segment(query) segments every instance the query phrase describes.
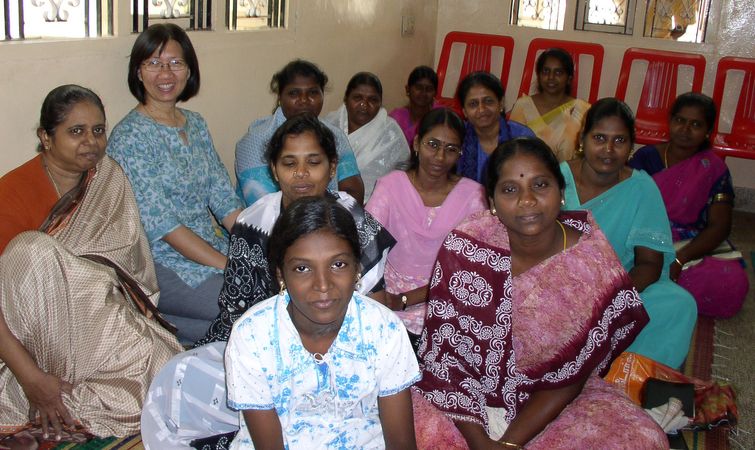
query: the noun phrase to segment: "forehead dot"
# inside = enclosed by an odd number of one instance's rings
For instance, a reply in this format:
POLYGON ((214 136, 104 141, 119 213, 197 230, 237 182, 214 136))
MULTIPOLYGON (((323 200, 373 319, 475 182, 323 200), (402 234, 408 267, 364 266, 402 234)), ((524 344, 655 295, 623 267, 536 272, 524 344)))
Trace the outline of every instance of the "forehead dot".
POLYGON ((523 178, 524 176, 524 174, 522 173, 520 173, 520 178, 523 178))

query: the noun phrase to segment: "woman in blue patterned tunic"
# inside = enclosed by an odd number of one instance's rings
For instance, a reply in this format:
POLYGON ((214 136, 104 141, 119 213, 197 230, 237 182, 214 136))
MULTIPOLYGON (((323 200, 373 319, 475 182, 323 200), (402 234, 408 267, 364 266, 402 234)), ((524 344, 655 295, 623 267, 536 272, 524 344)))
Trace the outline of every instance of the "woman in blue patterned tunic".
POLYGON ((179 339, 184 343, 194 342, 202 336, 211 320, 218 314, 217 297, 223 282, 222 272, 226 263, 227 239, 216 233, 212 216, 229 231, 240 211, 241 203, 233 189, 227 172, 216 152, 206 122, 198 113, 176 107, 177 102, 188 100, 199 91, 200 79, 197 58, 189 38, 181 28, 172 24, 159 24, 148 27, 136 40, 130 56, 128 80, 130 90, 139 103, 113 130, 106 152, 121 164, 133 187, 143 225, 153 253, 161 295, 159 307, 167 319, 177 326, 179 339))

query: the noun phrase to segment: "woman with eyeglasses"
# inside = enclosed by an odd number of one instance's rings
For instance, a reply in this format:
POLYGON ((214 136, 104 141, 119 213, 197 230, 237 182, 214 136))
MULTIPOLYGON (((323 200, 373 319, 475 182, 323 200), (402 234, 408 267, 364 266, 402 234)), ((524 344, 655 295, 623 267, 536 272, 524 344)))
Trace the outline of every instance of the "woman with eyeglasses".
POLYGON ((443 239, 460 222, 469 215, 487 208, 487 203, 482 185, 470 179, 455 174, 456 163, 461 158, 464 135, 463 121, 451 109, 441 108, 429 112, 421 121, 413 143, 410 166, 406 171, 394 171, 379 179, 366 209, 397 239, 397 244, 388 256, 384 274, 386 285, 386 297, 391 308, 397 310, 411 333, 417 334, 421 331, 424 319, 429 282, 433 264, 443 239))
POLYGON ((473 179, 479 182, 484 182, 485 167, 490 154, 502 143, 518 137, 535 137, 534 133, 526 126, 513 121, 507 121, 503 115, 504 105, 504 87, 496 76, 487 72, 472 72, 460 82, 457 91, 457 96, 467 120, 463 149, 464 153, 458 164, 458 174, 473 179))
POLYGON ((241 203, 233 189, 227 172, 215 150, 206 122, 198 113, 177 107, 177 103, 188 100, 198 93, 200 85, 199 67, 194 49, 186 33, 175 24, 157 24, 151 26, 136 38, 130 57, 128 76, 129 89, 139 103, 114 128, 106 151, 121 164, 133 187, 143 225, 151 245, 161 294, 159 308, 178 329, 178 336, 183 343, 191 343, 203 336, 210 322, 218 313, 217 297, 223 282, 223 270, 226 264, 227 239, 217 233, 213 224, 213 215, 229 232, 240 211, 241 203))
POLYGON ((574 63, 572 57, 566 50, 559 48, 552 48, 545 51, 538 56, 536 63, 537 92, 531 96, 525 94, 516 101, 509 116, 510 120, 526 124, 540 138, 546 142, 560 161, 573 159, 578 145, 580 130, 590 104, 583 100, 572 97, 571 93, 574 70, 574 63))

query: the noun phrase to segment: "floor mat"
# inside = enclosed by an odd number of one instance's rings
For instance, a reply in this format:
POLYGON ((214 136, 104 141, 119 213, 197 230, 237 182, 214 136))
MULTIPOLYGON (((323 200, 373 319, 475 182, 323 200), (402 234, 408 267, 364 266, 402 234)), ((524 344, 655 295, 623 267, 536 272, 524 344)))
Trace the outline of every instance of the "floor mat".
MULTIPOLYGON (((692 344, 683 369, 685 375, 705 380, 711 380, 715 337, 715 319, 699 316, 692 340, 692 344)), ((728 437, 730 429, 722 426, 706 431, 684 431, 684 437, 689 450, 730 450, 728 437)))

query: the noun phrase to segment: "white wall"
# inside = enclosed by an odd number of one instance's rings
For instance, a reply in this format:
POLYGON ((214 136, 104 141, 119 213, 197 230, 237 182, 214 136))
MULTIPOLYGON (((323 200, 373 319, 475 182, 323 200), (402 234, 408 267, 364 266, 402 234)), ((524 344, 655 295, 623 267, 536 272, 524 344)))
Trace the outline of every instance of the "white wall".
MULTIPOLYGON (((437 1, 409 0, 291 0, 289 14, 289 27, 284 30, 229 32, 224 30, 191 32, 190 37, 198 53, 202 78, 200 94, 183 106, 202 114, 208 122, 218 151, 227 167, 232 168, 235 143, 245 133, 250 121, 271 113, 276 100, 269 90, 271 75, 292 59, 302 57, 316 62, 330 77, 324 113, 337 108, 349 78, 360 70, 374 71, 383 81, 385 106, 393 107, 403 103, 406 78, 413 67, 419 64, 432 64, 436 33, 437 1), (401 14, 415 15, 416 28, 413 36, 401 37, 401 14)), ((130 94, 126 81, 128 56, 136 36, 129 33, 128 2, 121 0, 116 27, 116 37, 84 40, 0 42, 0 103, 2 107, 0 127, 4 151, 0 152, 0 175, 5 173, 34 156, 37 142, 35 133, 42 101, 49 90, 61 84, 76 83, 93 89, 103 98, 111 128, 137 103, 130 94)), ((224 24, 222 18, 214 17, 214 24, 224 24)))
MULTIPOLYGON (((507 108, 511 107, 516 98, 529 42, 536 37, 599 43, 604 46, 605 52, 599 97, 614 95, 624 50, 630 47, 640 47, 704 54, 707 64, 703 92, 712 95, 716 65, 719 58, 725 56, 755 57, 755 2, 736 0, 711 0, 711 10, 705 44, 694 44, 642 37, 642 9, 639 1, 635 18, 635 36, 626 36, 595 32, 575 31, 573 27, 576 1, 567 2, 565 31, 550 31, 509 25, 510 3, 497 0, 438 0, 437 35, 435 45, 436 65, 445 34, 454 30, 507 35, 514 37, 515 45, 512 65, 506 92, 507 108)), ((755 161, 727 158, 736 186, 755 188, 755 161)))
MULTIPOLYGON (((399 106, 405 100, 403 88, 408 72, 418 64, 436 64, 445 33, 456 30, 512 35, 516 43, 507 94, 509 108, 515 98, 529 41, 536 37, 598 42, 605 46, 606 52, 600 94, 604 96, 613 95, 623 52, 627 47, 634 46, 702 53, 709 62, 703 91, 711 94, 716 62, 723 55, 755 57, 755 2, 735 0, 713 0, 707 43, 699 45, 639 37, 642 27, 636 26, 636 37, 570 30, 576 2, 568 1, 566 31, 558 32, 509 26, 509 1, 493 0, 291 0, 288 29, 238 32, 220 30, 189 33, 199 54, 202 75, 201 93, 184 106, 201 113, 208 121, 219 153, 228 167, 232 167, 234 146, 252 120, 270 113, 275 103, 268 87, 271 74, 295 57, 307 58, 319 63, 331 79, 324 112, 335 109, 340 101, 345 84, 354 72, 370 69, 381 77, 385 90, 384 100, 387 107, 399 106), (401 17, 405 13, 416 17, 416 30, 414 36, 400 36, 401 17)), ((51 88, 64 83, 77 83, 92 88, 103 97, 111 127, 135 105, 126 85, 127 58, 136 35, 129 34, 128 2, 122 0, 116 17, 116 37, 86 40, 0 42, 0 118, 0 134, 3 138, 5 151, 0 152, 0 175, 33 157, 36 144, 35 130, 42 99, 51 88)), ((736 186, 755 188, 755 161, 729 159, 736 186)), ((224 21, 216 16, 213 23, 221 25, 224 21)), ((639 11, 635 23, 642 23, 639 11)))

